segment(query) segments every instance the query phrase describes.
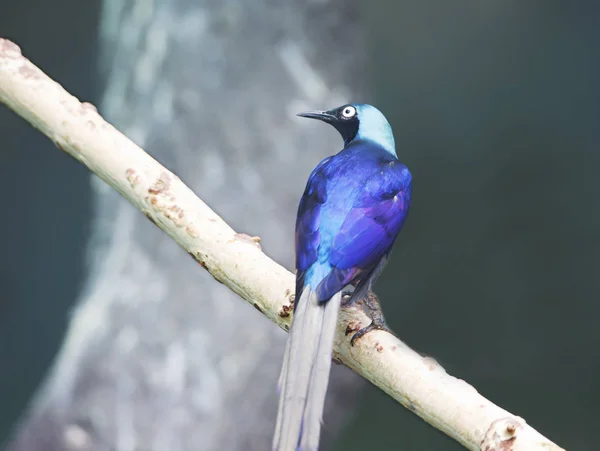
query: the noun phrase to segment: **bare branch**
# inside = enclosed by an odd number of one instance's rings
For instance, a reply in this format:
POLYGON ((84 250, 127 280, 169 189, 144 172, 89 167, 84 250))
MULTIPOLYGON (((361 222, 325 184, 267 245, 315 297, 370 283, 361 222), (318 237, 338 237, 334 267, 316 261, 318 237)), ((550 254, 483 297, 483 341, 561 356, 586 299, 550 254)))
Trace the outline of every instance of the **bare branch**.
MULTIPOLYGON (((47 136, 61 149, 81 162, 129 201, 172 238, 218 281, 227 286, 285 330, 289 329, 294 275, 261 252, 259 238, 236 232, 203 202, 178 178, 103 119, 90 103, 81 103, 24 57, 14 43, 0 37, 0 100, 47 136)), ((450 376, 433 359, 421 356, 388 332, 376 330, 359 339, 354 347, 350 346, 350 331, 366 326, 370 320, 360 309, 342 311, 337 331, 334 357, 367 379, 429 423, 471 450, 561 450, 558 446, 527 425, 525 421, 490 402, 464 381, 450 376)))

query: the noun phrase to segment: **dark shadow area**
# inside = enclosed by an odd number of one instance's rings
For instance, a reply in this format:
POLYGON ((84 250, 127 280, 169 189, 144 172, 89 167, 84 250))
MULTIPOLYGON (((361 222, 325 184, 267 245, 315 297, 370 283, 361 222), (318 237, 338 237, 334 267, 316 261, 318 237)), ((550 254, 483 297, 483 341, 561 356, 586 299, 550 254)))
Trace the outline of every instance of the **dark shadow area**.
MULTIPOLYGON (((74 304, 85 273, 85 250, 90 209, 90 172, 74 160, 58 151, 50 141, 13 113, 2 106, 0 110, 0 190, 3 198, 0 234, 0 444, 4 441, 44 376, 62 342, 70 310, 74 304)), ((21 46, 25 55, 77 97, 94 102, 98 97, 99 91, 96 81, 96 40, 100 1, 65 0, 58 2, 30 0, 16 2, 1 0, 0 5, 0 35, 12 40, 21 46)))

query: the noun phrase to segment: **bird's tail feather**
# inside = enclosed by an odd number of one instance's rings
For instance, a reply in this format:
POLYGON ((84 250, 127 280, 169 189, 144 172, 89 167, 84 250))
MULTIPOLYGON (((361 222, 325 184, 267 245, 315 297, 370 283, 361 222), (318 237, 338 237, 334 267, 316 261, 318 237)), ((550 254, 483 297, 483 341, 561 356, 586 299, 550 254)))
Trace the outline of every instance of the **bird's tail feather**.
POLYGON ((315 294, 308 285, 304 290, 295 309, 293 322, 288 339, 279 384, 280 397, 276 428, 273 443, 273 450, 282 451, 316 451, 318 447, 322 415, 328 383, 331 364, 334 335, 341 301, 341 291, 324 304, 319 304, 315 294))
POLYGON ((317 450, 318 448, 322 417, 328 384, 332 360, 332 354, 334 338, 341 301, 341 292, 339 292, 329 300, 325 306, 316 357, 314 361, 309 388, 308 396, 303 419, 303 426, 300 443, 300 449, 305 450, 317 450))

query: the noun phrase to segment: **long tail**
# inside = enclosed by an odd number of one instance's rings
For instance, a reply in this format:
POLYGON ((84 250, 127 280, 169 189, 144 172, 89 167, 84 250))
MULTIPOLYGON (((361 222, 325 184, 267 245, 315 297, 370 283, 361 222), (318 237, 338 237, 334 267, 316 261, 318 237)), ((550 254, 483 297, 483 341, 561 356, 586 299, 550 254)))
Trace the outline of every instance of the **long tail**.
POLYGON ((332 358, 333 342, 341 300, 341 291, 324 304, 319 304, 315 294, 307 285, 297 303, 286 347, 279 383, 280 396, 276 428, 272 447, 274 451, 317 451, 319 440, 322 416, 328 383, 332 358))

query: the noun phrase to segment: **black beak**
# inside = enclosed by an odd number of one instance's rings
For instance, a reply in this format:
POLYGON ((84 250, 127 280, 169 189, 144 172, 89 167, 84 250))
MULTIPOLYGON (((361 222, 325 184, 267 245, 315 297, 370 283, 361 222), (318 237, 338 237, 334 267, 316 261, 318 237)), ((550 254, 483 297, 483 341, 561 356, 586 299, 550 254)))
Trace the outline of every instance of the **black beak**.
POLYGON ((297 116, 308 118, 317 119, 327 123, 332 124, 336 122, 337 120, 336 116, 327 111, 310 111, 308 112, 297 113, 297 116))
POLYGON ((317 119, 333 126, 341 135, 346 145, 352 141, 358 133, 359 121, 355 114, 352 118, 345 118, 341 117, 340 113, 347 105, 326 111, 311 111, 298 113, 297 116, 314 119, 317 119))

